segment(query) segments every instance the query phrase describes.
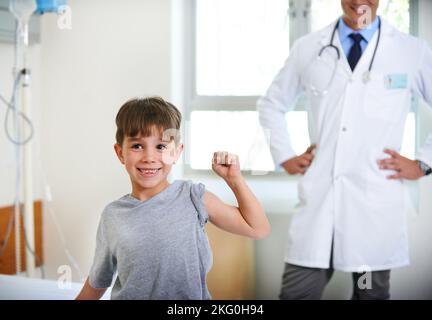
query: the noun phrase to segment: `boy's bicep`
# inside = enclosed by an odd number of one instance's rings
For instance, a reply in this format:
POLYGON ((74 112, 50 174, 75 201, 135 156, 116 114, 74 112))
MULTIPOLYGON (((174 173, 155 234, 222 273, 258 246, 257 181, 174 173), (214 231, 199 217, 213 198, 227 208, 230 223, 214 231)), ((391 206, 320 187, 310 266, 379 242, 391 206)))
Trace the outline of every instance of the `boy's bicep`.
POLYGON ((229 210, 232 210, 231 206, 228 205, 221 201, 221 199, 212 193, 208 191, 207 190, 204 194, 204 203, 211 222, 214 223, 218 221, 223 213, 229 210))
POLYGON ((224 230, 229 232, 247 236, 251 233, 251 227, 247 223, 242 216, 238 208, 234 206, 226 204, 217 196, 210 192, 206 191, 204 195, 204 203, 211 222, 216 226, 224 230))

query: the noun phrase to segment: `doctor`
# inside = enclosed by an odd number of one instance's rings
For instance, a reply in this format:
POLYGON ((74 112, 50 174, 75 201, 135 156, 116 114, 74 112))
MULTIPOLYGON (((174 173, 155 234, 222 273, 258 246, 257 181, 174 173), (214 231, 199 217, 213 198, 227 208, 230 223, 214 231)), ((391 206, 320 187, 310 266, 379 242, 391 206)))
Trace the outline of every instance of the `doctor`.
POLYGON ((432 134, 415 160, 407 159, 399 154, 404 127, 413 94, 420 95, 430 106, 432 102, 432 52, 425 42, 400 32, 376 14, 380 0, 342 0, 343 16, 331 25, 318 32, 307 35, 296 41, 284 66, 257 105, 262 126, 271 131, 270 146, 274 161, 290 174, 304 174, 298 186, 300 210, 292 217, 280 299, 319 299, 334 270, 353 273, 353 299, 390 299, 389 289, 390 269, 408 265, 409 261, 403 189, 404 179, 417 179, 432 172, 432 134), (312 144, 304 154, 296 156, 292 148, 284 114, 293 108, 296 98, 302 93, 306 94, 308 101, 309 133, 312 144))

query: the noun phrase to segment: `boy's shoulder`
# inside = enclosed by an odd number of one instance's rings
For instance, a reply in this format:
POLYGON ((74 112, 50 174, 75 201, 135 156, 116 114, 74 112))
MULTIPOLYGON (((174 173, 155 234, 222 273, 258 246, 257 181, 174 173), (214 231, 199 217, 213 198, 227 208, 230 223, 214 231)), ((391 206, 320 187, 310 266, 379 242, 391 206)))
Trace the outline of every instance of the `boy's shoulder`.
POLYGON ((205 191, 206 189, 204 184, 200 182, 194 182, 190 180, 186 180, 188 181, 184 181, 184 185, 187 186, 189 195, 190 195, 190 199, 192 202, 198 214, 198 216, 200 223, 202 227, 206 224, 209 218, 208 215, 204 202, 204 197, 205 191))
POLYGON ((185 189, 192 194, 203 195, 205 191, 205 186, 203 183, 199 182, 195 182, 191 180, 176 180, 181 186, 184 190, 185 189))
POLYGON ((112 201, 105 206, 102 212, 102 216, 106 217, 111 215, 117 213, 122 210, 127 209, 133 208, 133 204, 132 199, 130 194, 127 194, 113 201, 112 201))

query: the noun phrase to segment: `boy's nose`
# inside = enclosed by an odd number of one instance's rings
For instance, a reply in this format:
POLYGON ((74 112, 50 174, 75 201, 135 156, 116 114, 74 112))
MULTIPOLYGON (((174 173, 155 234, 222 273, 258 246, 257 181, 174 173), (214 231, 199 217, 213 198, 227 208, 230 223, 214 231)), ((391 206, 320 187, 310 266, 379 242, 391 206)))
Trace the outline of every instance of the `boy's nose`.
POLYGON ((142 155, 141 160, 142 161, 148 163, 152 163, 156 162, 156 152, 154 152, 149 150, 145 150, 142 155))

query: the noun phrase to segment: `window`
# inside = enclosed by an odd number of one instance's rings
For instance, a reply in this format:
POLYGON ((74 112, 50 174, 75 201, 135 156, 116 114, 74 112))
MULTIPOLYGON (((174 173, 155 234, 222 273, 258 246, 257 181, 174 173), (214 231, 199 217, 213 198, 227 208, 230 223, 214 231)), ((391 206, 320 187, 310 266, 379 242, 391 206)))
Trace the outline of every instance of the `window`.
POLYGON ((289 53, 289 22, 287 16, 288 4, 287 0, 194 0, 194 20, 192 34, 194 35, 192 68, 191 87, 187 103, 190 108, 190 129, 186 136, 190 147, 186 163, 191 169, 208 170, 211 166, 210 161, 215 150, 227 150, 239 155, 242 169, 273 170, 273 165, 266 141, 258 120, 258 115, 255 110, 258 97, 264 93, 289 53))
POLYGON ((289 45, 287 31, 288 25, 286 20, 287 0, 196 0, 196 94, 202 96, 258 96, 262 94, 271 82, 273 77, 288 54, 289 45))
MULTIPOLYGON (((258 122, 258 115, 255 110, 258 97, 264 93, 289 54, 289 45, 297 38, 307 32, 317 30, 329 24, 341 15, 340 0, 299 0, 295 1, 281 0, 192 0, 192 51, 190 65, 193 70, 189 79, 191 89, 186 98, 188 127, 187 137, 189 148, 185 164, 194 170, 208 170, 212 167, 210 161, 215 150, 226 150, 239 155, 243 170, 269 171, 274 169, 266 138, 258 122), (302 12, 310 13, 302 16, 302 12)), ((381 0, 379 13, 403 31, 408 32, 410 28, 410 4, 414 0, 381 0)), ((301 106, 287 115, 287 124, 292 137, 293 148, 298 154, 303 152, 309 144, 306 113, 301 106)), ((415 151, 415 116, 411 113, 407 121, 402 153, 412 158, 415 151)))

